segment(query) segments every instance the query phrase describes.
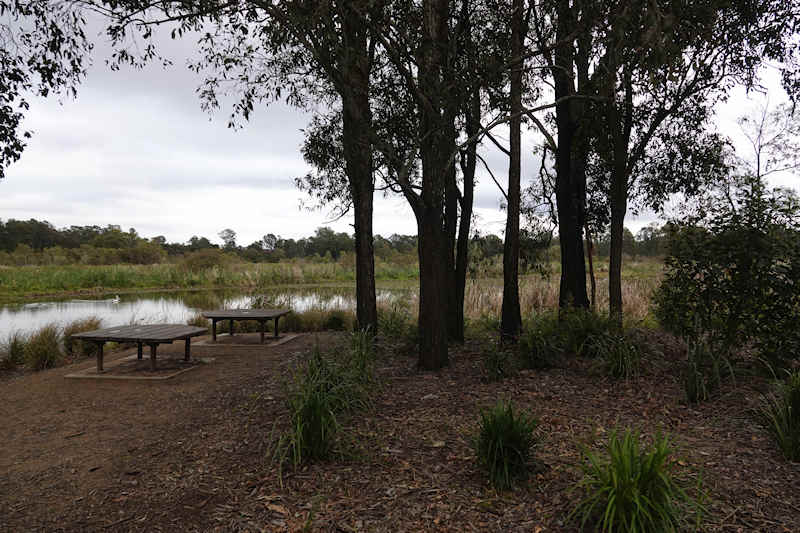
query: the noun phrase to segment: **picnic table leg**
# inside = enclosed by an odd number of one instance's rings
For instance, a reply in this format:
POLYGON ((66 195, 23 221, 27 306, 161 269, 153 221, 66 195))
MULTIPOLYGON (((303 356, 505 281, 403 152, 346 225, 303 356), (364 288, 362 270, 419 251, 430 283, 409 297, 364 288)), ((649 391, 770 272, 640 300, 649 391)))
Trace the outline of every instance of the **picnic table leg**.
POLYGON ((190 361, 190 348, 191 338, 187 337, 185 341, 185 350, 184 361, 190 361))
POLYGON ((103 370, 103 352, 104 342, 98 342, 97 345, 98 349, 97 354, 97 372, 102 374, 103 370))
POLYGON ((156 364, 157 348, 157 344, 150 344, 150 357, 151 371, 155 371, 157 367, 156 364))
POLYGON ((278 328, 279 316, 276 316, 274 319, 274 338, 278 338, 278 328))
POLYGON ((217 338, 217 334, 216 327, 217 321, 216 319, 212 319, 212 341, 215 342, 216 342, 217 338))
POLYGON ((142 360, 143 356, 143 346, 141 342, 137 343, 137 358, 138 360, 142 360))
POLYGON ((265 331, 266 321, 261 319, 260 324, 260 344, 264 344, 265 331))
POLYGON ((231 337, 234 336, 234 320, 231 319, 229 322, 229 334, 231 337))

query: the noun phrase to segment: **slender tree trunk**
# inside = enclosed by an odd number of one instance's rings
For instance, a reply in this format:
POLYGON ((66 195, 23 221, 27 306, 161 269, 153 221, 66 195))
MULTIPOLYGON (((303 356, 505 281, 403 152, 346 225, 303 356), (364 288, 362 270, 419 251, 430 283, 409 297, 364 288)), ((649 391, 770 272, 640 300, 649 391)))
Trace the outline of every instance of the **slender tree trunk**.
POLYGON ((373 218, 373 195, 374 191, 372 146, 368 134, 372 120, 369 96, 369 78, 370 66, 366 32, 354 19, 343 24, 343 30, 354 45, 341 60, 341 67, 348 79, 348 84, 340 90, 343 108, 343 147, 346 169, 354 211, 355 248, 356 258, 356 308, 358 327, 376 333, 378 328, 374 265, 373 218))
POLYGON ((522 72, 523 26, 522 0, 512 0, 511 51, 513 60, 510 81, 510 109, 512 118, 510 122, 510 149, 508 183, 507 219, 505 233, 503 265, 504 285, 501 318, 501 338, 505 341, 516 341, 521 329, 521 315, 519 297, 519 244, 521 149, 522 72))
POLYGON ((590 305, 592 312, 596 311, 596 278, 593 264, 594 246, 591 234, 588 229, 585 230, 586 238, 586 251, 588 259, 589 273, 591 293, 590 305))
MULTIPOLYGON (((456 315, 455 319, 458 325, 457 333, 452 338, 460 342, 464 341, 464 303, 466 278, 469 256, 468 258, 469 238, 473 208, 475 176, 477 158, 476 151, 478 142, 471 142, 462 155, 463 193, 460 204, 461 208, 457 243, 456 247, 455 296, 457 303, 454 311, 456 315)), ((467 136, 471 137, 478 131, 480 116, 480 94, 476 88, 471 96, 466 115, 466 124, 465 128, 467 136)))
POLYGON ((624 171, 615 170, 612 174, 611 193, 610 247, 609 258, 609 313, 613 323, 618 327, 622 328, 623 312, 623 306, 621 280, 623 239, 624 229, 624 220, 627 207, 627 182, 624 171))
MULTIPOLYGON (((457 258, 453 255, 456 253, 457 233, 459 225, 459 199, 456 168, 455 163, 447 168, 447 178, 445 212, 445 231, 447 242, 446 254, 442 258, 445 262, 448 275, 446 279, 448 287, 448 333, 450 340, 458 342, 463 341, 463 297, 459 298, 459 286, 456 270, 457 258)), ((456 149, 456 129, 455 125, 456 109, 452 102, 448 102, 448 109, 446 119, 446 141, 449 146, 448 153, 453 153, 456 149)))

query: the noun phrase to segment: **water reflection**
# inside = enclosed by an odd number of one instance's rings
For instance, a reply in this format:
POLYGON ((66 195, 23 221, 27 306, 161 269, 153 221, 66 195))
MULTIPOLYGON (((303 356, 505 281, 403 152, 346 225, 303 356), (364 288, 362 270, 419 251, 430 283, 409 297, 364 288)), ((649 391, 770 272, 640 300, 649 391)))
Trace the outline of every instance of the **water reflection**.
MULTIPOLYGON (((259 298, 266 307, 285 307, 299 312, 311 309, 355 309, 355 289, 351 287, 313 287, 309 288, 284 288, 255 294, 238 291, 190 291, 160 292, 119 295, 119 302, 114 298, 92 299, 73 299, 49 302, 40 302, 0 306, 0 340, 5 339, 12 331, 30 332, 50 323, 65 324, 76 320, 95 316, 101 319, 104 326, 134 323, 182 323, 203 310, 226 308, 250 307, 253 298, 259 298)), ((390 303, 397 297, 404 297, 407 291, 392 289, 382 289, 377 292, 378 301, 390 303)))

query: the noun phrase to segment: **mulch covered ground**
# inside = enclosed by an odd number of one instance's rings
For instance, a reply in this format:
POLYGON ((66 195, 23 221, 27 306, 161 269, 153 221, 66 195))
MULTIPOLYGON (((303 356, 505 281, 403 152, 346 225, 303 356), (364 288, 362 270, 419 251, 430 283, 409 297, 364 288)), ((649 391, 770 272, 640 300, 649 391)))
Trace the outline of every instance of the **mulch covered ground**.
MULTIPOLYGON (((0 381, 0 530, 9 531, 296 531, 304 529, 325 531, 575 531, 575 525, 563 523, 577 496, 569 490, 578 478, 579 446, 602 446, 612 428, 631 426, 651 435, 660 429, 673 435, 680 450, 678 466, 686 477, 700 475, 710 498, 706 529, 713 531, 800 531, 800 465, 786 462, 752 415, 765 382, 755 379, 730 385, 714 400, 698 406, 685 406, 680 385, 674 376, 679 352, 667 344, 664 356, 650 356, 644 376, 628 382, 613 382, 593 371, 589 362, 575 361, 566 368, 520 374, 498 383, 484 381, 479 344, 474 341, 451 351, 451 366, 438 373, 417 373, 414 358, 384 350, 379 361, 381 383, 371 409, 346 421, 342 458, 280 473, 270 459, 270 450, 287 417, 283 387, 291 368, 317 342, 311 334, 279 346, 234 347, 193 345, 193 355, 215 360, 165 382, 66 380, 62 376, 94 361, 0 381), (498 495, 476 467, 471 445, 480 410, 500 398, 512 399, 539 418, 536 472, 525 486, 498 495)), ((345 342, 342 334, 322 334, 317 338, 323 349, 345 342)), ((182 355, 182 344, 159 349, 159 358, 182 355)))

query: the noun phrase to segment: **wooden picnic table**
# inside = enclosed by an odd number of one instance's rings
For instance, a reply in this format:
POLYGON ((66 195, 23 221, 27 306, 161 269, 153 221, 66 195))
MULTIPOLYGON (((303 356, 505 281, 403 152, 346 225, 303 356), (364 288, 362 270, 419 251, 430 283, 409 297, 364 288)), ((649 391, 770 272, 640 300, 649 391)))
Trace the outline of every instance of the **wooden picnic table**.
POLYGON ((229 309, 227 310, 215 310, 202 312, 202 316, 212 320, 212 340, 216 342, 216 325, 218 321, 225 320, 230 320, 229 326, 230 336, 234 336, 234 320, 257 320, 260 324, 260 341, 263 345, 265 336, 265 325, 268 320, 274 320, 274 338, 278 338, 278 328, 279 318, 288 314, 291 310, 279 309, 229 309))
POLYGON ((98 347, 97 362, 97 372, 103 372, 103 345, 107 342, 136 343, 138 359, 142 360, 142 349, 144 344, 150 346, 150 353, 151 369, 156 370, 156 356, 158 344, 170 344, 177 340, 185 340, 184 360, 189 362, 191 338, 207 333, 207 329, 198 327, 178 324, 165 324, 163 325, 133 325, 105 328, 71 335, 72 338, 96 343, 98 347))

